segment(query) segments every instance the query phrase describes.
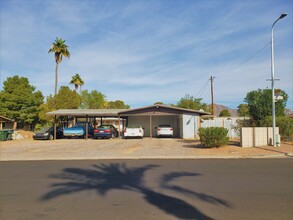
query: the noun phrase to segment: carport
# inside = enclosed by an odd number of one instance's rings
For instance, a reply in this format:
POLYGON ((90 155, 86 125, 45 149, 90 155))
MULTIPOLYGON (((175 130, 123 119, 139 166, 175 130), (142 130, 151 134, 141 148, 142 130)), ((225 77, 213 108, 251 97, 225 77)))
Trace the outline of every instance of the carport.
MULTIPOLYGON (((49 116, 53 116, 54 118, 54 141, 56 138, 56 126, 57 118, 62 116, 66 118, 67 124, 68 127, 68 118, 73 116, 74 120, 76 120, 81 119, 79 118, 85 119, 85 123, 92 119, 100 118, 102 124, 103 117, 104 118, 117 118, 120 122, 120 118, 118 116, 118 112, 127 110, 125 109, 60 109, 55 111, 49 112, 46 114, 49 116)), ((89 138, 88 137, 88 124, 86 123, 86 132, 85 139, 89 138)), ((118 126, 118 131, 120 136, 120 126, 118 126)))
MULTIPOLYGON (((54 117, 54 139, 56 139, 56 123, 58 117, 65 117, 68 121, 68 117, 72 117, 76 120, 79 118, 83 118, 87 122, 92 119, 100 118, 102 123, 103 118, 117 118, 118 121, 126 119, 126 126, 129 125, 140 124, 144 128, 145 136, 152 138, 156 135, 155 132, 155 128, 160 124, 169 124, 173 127, 174 133, 174 137, 187 139, 197 137, 198 128, 200 127, 200 122, 201 116, 211 114, 206 112, 174 107, 173 106, 159 105, 154 105, 145 107, 132 109, 61 109, 47 113, 47 115, 54 117)), ((86 132, 85 139, 89 138, 88 137, 88 126, 86 126, 86 132)), ((120 126, 118 126, 119 137, 121 133, 120 126)), ((123 127, 124 129, 124 122, 123 127)))
POLYGON ((160 124, 169 124, 173 127, 174 133, 174 137, 181 138, 194 138, 197 136, 197 132, 200 125, 200 117, 203 115, 209 115, 209 113, 202 111, 198 111, 192 110, 163 105, 153 105, 151 106, 121 111, 118 114, 118 118, 127 118, 127 125, 140 124, 144 129, 144 135, 151 138, 155 136, 155 128, 160 124))

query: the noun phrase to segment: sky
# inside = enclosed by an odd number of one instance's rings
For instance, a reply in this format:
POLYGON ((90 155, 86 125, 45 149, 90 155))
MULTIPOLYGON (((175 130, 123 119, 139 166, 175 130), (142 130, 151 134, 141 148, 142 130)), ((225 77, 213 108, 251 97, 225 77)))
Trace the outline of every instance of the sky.
POLYGON ((133 108, 147 106, 160 102, 167 104, 175 104, 187 94, 199 98, 205 103, 211 104, 210 84, 209 77, 214 76, 214 102, 234 109, 243 102, 246 94, 253 90, 271 88, 271 82, 266 80, 271 78, 271 26, 281 13, 288 13, 287 17, 278 21, 274 27, 275 71, 275 78, 281 79, 275 83, 275 87, 283 89, 289 96, 287 107, 293 110, 293 0, 287 0, 158 0, 82 0, 0 0, 0 57, 1 89, 6 78, 16 75, 28 78, 30 83, 47 96, 54 93, 55 77, 55 63, 54 54, 47 52, 57 37, 65 40, 71 54, 70 59, 64 58, 59 66, 58 86, 69 86, 74 89, 69 83, 73 75, 79 73, 86 84, 81 88, 89 91, 96 90, 106 95, 108 101, 122 100, 133 108))

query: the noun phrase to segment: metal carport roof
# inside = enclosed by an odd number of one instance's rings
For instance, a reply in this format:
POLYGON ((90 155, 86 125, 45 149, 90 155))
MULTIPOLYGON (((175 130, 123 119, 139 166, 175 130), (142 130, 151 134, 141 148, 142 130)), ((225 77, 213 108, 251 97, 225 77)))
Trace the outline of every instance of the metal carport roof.
POLYGON ((127 110, 128 109, 59 109, 59 110, 48 112, 47 115, 52 116, 75 116, 84 117, 88 116, 97 117, 118 117, 118 114, 119 112, 127 110))

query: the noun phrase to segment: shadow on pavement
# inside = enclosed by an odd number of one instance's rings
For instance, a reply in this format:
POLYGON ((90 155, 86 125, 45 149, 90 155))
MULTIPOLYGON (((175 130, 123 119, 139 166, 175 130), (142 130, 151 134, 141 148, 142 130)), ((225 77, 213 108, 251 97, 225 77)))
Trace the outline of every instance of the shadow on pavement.
MULTIPOLYGON (((97 165, 92 165, 92 169, 69 168, 65 168, 62 173, 50 175, 49 178, 61 180, 64 182, 53 183, 50 187, 52 189, 40 198, 41 201, 47 201, 65 195, 81 192, 81 191, 94 190, 98 194, 104 196, 110 191, 117 189, 133 191, 141 194, 146 201, 168 214, 180 219, 212 219, 194 206, 183 200, 175 197, 157 192, 148 187, 144 183, 145 172, 160 167, 157 165, 151 164, 139 167, 127 167, 125 163, 114 163, 106 164, 102 163, 97 165)), ((183 177, 196 177, 202 175, 197 173, 179 172, 173 172, 165 175, 160 179, 160 188, 177 192, 182 194, 191 196, 201 201, 217 205, 222 205, 231 209, 231 205, 227 202, 221 199, 202 193, 195 192, 176 185, 172 185, 170 181, 183 177)))

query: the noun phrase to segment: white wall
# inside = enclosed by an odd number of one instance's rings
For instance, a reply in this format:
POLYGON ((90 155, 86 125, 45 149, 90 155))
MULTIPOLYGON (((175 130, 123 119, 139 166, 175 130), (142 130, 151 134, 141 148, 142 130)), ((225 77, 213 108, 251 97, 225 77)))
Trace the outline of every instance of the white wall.
POLYGON ((236 118, 228 117, 230 118, 222 117, 218 117, 220 118, 215 117, 214 119, 207 120, 203 120, 201 124, 201 127, 222 127, 228 129, 228 136, 231 138, 239 137, 239 135, 233 127, 237 126, 237 120, 240 119, 244 119, 242 118, 236 118))
POLYGON ((183 114, 182 118, 182 122, 183 130, 182 128, 183 133, 182 137, 185 139, 187 139, 194 138, 198 136, 197 132, 198 132, 199 125, 200 121, 200 117, 196 115, 190 114, 183 114))
MULTIPOLYGON (((241 128, 240 137, 241 147, 247 147, 266 146, 271 145, 273 134, 273 128, 271 127, 243 127, 241 128)), ((276 127, 276 134, 279 135, 279 129, 280 128, 276 127)))

